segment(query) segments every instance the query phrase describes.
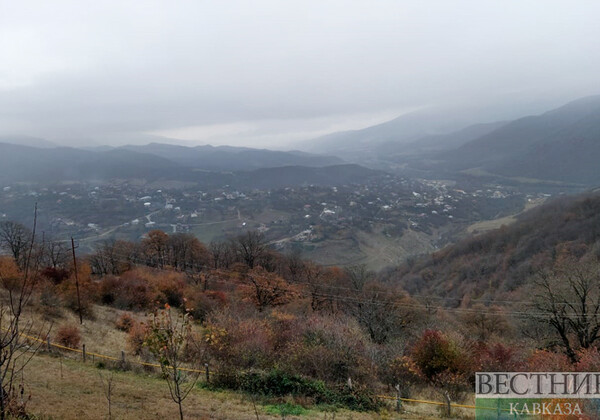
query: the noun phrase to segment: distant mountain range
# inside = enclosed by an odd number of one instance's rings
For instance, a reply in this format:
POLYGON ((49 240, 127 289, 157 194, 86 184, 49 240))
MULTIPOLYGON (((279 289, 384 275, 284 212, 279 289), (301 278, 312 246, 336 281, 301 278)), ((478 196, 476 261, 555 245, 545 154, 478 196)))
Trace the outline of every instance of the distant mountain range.
POLYGON ((156 143, 144 145, 130 145, 121 147, 114 150, 127 150, 140 153, 150 154, 162 157, 183 166, 213 171, 235 171, 286 166, 299 166, 318 167, 342 164, 343 160, 337 157, 320 155, 297 151, 275 151, 271 150, 224 146, 203 146, 189 147, 156 143))
MULTIPOLYGON (((437 177, 468 176, 508 177, 521 182, 556 181, 572 184, 600 185, 600 171, 597 163, 600 159, 600 96, 590 96, 572 102, 546 113, 506 122, 497 122, 469 125, 468 117, 450 111, 445 115, 439 110, 432 109, 412 112, 388 122, 360 130, 335 133, 306 142, 303 149, 311 152, 270 150, 222 146, 203 146, 189 147, 171 144, 155 143, 117 147, 101 147, 82 149, 59 147, 43 139, 28 137, 0 137, 0 181, 129 178, 147 178, 196 179, 198 174, 192 171, 231 172, 261 170, 267 168, 290 167, 316 168, 341 165, 350 162, 376 169, 395 170, 437 177)), ((287 169, 287 177, 296 178, 291 174, 299 169, 287 169)))
POLYGON ((379 153, 384 153, 388 150, 390 145, 405 145, 416 141, 423 137, 444 134, 466 127, 471 120, 461 115, 444 110, 431 108, 408 113, 390 121, 373 126, 358 130, 338 132, 307 141, 302 146, 303 150, 319 153, 328 153, 345 158, 369 157, 379 153))
POLYGON ((571 102, 561 107, 538 116, 530 116, 516 120, 465 144, 451 152, 438 156, 448 168, 455 170, 464 170, 476 168, 495 174, 511 177, 519 177, 591 184, 600 184, 600 170, 598 164, 600 160, 600 96, 593 96, 571 102))
POLYGON ((216 187, 227 185, 243 188, 273 188, 302 185, 336 185, 348 183, 360 183, 384 173, 354 164, 345 164, 338 158, 299 152, 284 152, 246 148, 202 146, 198 147, 189 147, 159 144, 151 144, 144 146, 128 146, 117 148, 97 148, 93 150, 62 147, 41 148, 12 144, 0 143, 0 183, 19 182, 37 182, 46 183, 68 181, 103 181, 113 179, 176 180, 196 183, 201 187, 216 187))
POLYGON ((553 181, 591 185, 600 184, 600 171, 597 164, 600 159, 600 96, 590 96, 569 103, 563 106, 540 115, 526 117, 511 121, 459 126, 462 120, 442 117, 432 112, 417 112, 408 114, 386 123, 356 131, 335 133, 312 141, 309 146, 310 150, 325 151, 340 149, 339 155, 353 162, 374 167, 396 167, 416 169, 440 176, 462 173, 536 180, 553 181), (443 131, 446 126, 455 129, 443 131))

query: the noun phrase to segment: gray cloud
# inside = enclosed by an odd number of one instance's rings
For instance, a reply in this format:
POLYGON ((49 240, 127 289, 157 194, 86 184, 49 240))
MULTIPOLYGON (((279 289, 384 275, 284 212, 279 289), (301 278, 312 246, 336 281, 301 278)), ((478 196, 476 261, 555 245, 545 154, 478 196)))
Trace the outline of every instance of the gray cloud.
POLYGON ((0 133, 37 135, 53 139, 122 139, 144 133, 159 133, 206 141, 254 145, 278 144, 316 134, 378 122, 404 110, 433 105, 477 107, 483 119, 500 119, 543 110, 581 96, 600 92, 600 56, 597 52, 599 3, 592 1, 404 1, 154 1, 23 1, 0 4, 0 133))

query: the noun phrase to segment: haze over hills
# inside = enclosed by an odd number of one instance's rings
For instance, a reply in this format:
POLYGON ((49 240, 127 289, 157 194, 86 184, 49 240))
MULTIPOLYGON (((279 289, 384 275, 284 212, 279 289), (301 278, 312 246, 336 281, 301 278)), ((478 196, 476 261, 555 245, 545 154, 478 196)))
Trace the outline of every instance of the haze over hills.
POLYGON ((34 147, 43 148, 53 148, 60 147, 60 145, 49 140, 37 137, 18 135, 7 135, 5 136, 0 136, 0 143, 4 143, 11 144, 34 147))
POLYGON ((563 106, 540 115, 521 118, 468 143, 442 157, 449 167, 455 170, 463 170, 473 168, 479 168, 492 173, 512 177, 522 177, 592 184, 600 183, 600 172, 597 167, 600 156, 600 96, 591 96, 571 102, 563 106))
POLYGON ((331 185, 363 181, 379 172, 353 164, 345 164, 338 158, 299 152, 283 152, 245 148, 201 146, 192 148, 181 146, 157 144, 88 150, 64 147, 43 148, 0 143, 0 182, 24 182, 103 181, 114 179, 172 180, 196 183, 200 186, 218 186, 227 184, 242 187, 272 188, 306 184, 331 185))
POLYGON ((344 158, 349 157, 355 158, 362 156, 366 153, 371 154, 380 150, 381 146, 388 143, 399 144, 405 144, 413 142, 423 137, 438 134, 445 134, 462 128, 468 125, 470 121, 468 117, 442 109, 425 109, 408 113, 392 120, 384 123, 358 130, 338 132, 317 138, 304 143, 303 149, 315 152, 335 154, 344 158))
POLYGON ((71 178, 103 179, 107 177, 160 178, 191 179, 188 169, 221 172, 251 171, 257 169, 291 166, 300 167, 321 167, 345 164, 345 160, 378 169, 414 169, 435 177, 450 177, 460 174, 497 176, 590 185, 600 183, 600 173, 597 169, 597 163, 600 158, 600 96, 590 96, 569 103, 561 107, 536 116, 529 116, 508 122, 483 123, 465 126, 465 119, 450 112, 445 116, 434 110, 415 111, 388 122, 360 130, 336 133, 315 140, 305 148, 330 154, 317 154, 298 151, 280 151, 224 146, 185 146, 159 143, 82 149, 54 146, 52 142, 30 137, 5 137, 6 143, 0 145, 2 167, 0 175, 4 181, 71 178))
POLYGON ((133 152, 125 150, 119 151, 110 150, 97 152, 65 147, 43 148, 0 143, 0 180, 4 182, 27 181, 49 182, 71 180, 99 180, 113 178, 140 178, 148 176, 154 176, 161 172, 177 170, 177 165, 169 160, 153 155, 133 152))
POLYGON ((249 170, 261 168, 287 166, 303 166, 316 167, 340 164, 344 162, 338 157, 320 155, 297 151, 288 152, 238 147, 222 146, 215 147, 211 145, 190 147, 158 143, 152 143, 145 145, 129 145, 118 148, 115 150, 128 150, 143 153, 147 153, 163 157, 183 166, 215 171, 230 171, 249 170))
POLYGON ((416 111, 386 123, 356 131, 336 133, 315 140, 313 147, 321 151, 340 149, 340 155, 353 162, 373 167, 395 169, 415 169, 435 177, 447 177, 459 174, 486 175, 591 185, 600 184, 600 171, 596 170, 600 156, 600 96, 591 96, 576 100, 540 115, 528 116, 514 120, 466 125, 463 120, 439 117, 436 113, 416 111))
POLYGON ((436 150, 450 150, 461 146, 470 141, 474 140, 491 132, 507 124, 504 120, 499 122, 485 123, 476 124, 468 126, 462 129, 445 134, 439 134, 422 137, 417 140, 406 145, 399 145, 391 142, 387 144, 391 153, 411 153, 424 152, 436 150))

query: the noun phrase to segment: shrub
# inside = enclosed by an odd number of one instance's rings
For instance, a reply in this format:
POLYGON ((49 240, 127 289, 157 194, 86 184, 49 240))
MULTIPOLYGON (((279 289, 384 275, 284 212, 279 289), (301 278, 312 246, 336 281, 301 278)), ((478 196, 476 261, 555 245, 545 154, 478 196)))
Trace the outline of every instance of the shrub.
POLYGON ((148 326, 143 323, 134 323, 130 329, 128 335, 127 339, 128 345, 130 349, 134 355, 138 355, 142 353, 143 348, 144 344, 148 331, 148 326))
POLYGON ((56 336, 56 341, 64 346, 72 348, 78 348, 81 340, 81 336, 78 327, 70 325, 59 327, 56 336))
POLYGON ((583 349, 578 352, 578 361, 575 367, 577 371, 586 372, 596 372, 600 371, 600 351, 596 348, 590 348, 588 349, 583 349))
POLYGON ((460 352, 457 346, 445 337, 440 331, 430 330, 426 330, 414 347, 412 351, 412 357, 415 363, 425 378, 431 381, 438 375, 444 373, 460 373, 462 362, 460 352))
POLYGON ((148 308, 153 304, 153 300, 149 284, 147 280, 139 275, 136 269, 123 274, 121 277, 107 276, 100 282, 100 295, 102 303, 112 305, 118 308, 123 309, 136 310, 148 308))
POLYGON ((272 333, 266 321, 258 319, 241 319, 225 313, 214 313, 206 327, 205 342, 208 346, 208 353, 219 362, 228 365, 239 368, 271 368, 275 360, 272 339, 272 333))
POLYGON ((492 345, 488 345, 481 343, 477 351, 477 355, 481 371, 490 372, 501 372, 516 371, 522 369, 522 363, 517 352, 514 347, 509 347, 501 343, 497 343, 492 345))
POLYGON ((186 308, 196 321, 204 322, 212 312, 225 305, 227 301, 227 297, 223 292, 217 291, 201 291, 190 286, 186 292, 186 299, 184 299, 186 308))
POLYGON ((355 382, 371 385, 375 382, 374 372, 368 353, 368 338, 353 318, 339 318, 319 316, 315 316, 305 320, 304 325, 294 324, 300 330, 297 338, 280 352, 292 371, 323 380, 329 383, 344 384, 349 377, 355 382))
POLYGON ((176 308, 180 307, 183 303, 185 283, 183 276, 179 273, 168 272, 166 273, 162 273, 157 277, 151 277, 150 279, 157 292, 155 300, 163 304, 169 304, 169 306, 176 308))
POLYGON ((527 360, 527 370, 531 372, 546 372, 544 371, 564 372, 572 370, 572 366, 569 361, 567 355, 557 353, 547 350, 535 350, 527 360))
POLYGON ((115 325, 117 329, 122 331, 129 332, 136 322, 134 318, 129 314, 127 313, 123 313, 117 320, 115 324, 115 325))
POLYGON ((216 374, 212 385, 218 388, 229 388, 269 397, 282 397, 288 395, 296 397, 309 397, 314 404, 330 404, 355 410, 363 411, 376 410, 381 406, 375 397, 365 389, 356 388, 352 390, 347 387, 338 390, 330 388, 322 381, 311 379, 277 370, 271 370, 267 372, 243 372, 225 369, 216 374))
POLYGON ((89 265, 85 264, 81 264, 78 268, 78 279, 73 272, 70 277, 62 281, 57 287, 64 305, 73 311, 77 313, 81 307, 82 316, 93 317, 93 304, 97 297, 97 284, 91 280, 90 275, 91 271, 89 265), (79 294, 77 291, 77 282, 79 286, 79 294))
POLYGON ((393 386, 399 386, 402 396, 406 398, 410 396, 410 388, 421 379, 419 374, 419 370, 413 360, 406 356, 401 356, 390 361, 382 375, 387 384, 393 386))
POLYGON ((62 268, 45 267, 41 272, 41 276, 51 281, 55 285, 59 284, 70 276, 69 270, 62 268))

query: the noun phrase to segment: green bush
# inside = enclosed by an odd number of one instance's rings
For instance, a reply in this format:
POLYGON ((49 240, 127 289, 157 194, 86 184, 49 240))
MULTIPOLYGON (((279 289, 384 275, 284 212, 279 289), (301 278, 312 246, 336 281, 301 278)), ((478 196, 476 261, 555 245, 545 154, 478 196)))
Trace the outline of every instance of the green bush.
POLYGON ((269 405, 265 406, 265 411, 269 414, 279 415, 283 416, 290 415, 303 415, 308 413, 308 410, 301 406, 296 404, 288 403, 282 403, 284 404, 269 405))
POLYGON ((353 410, 363 411, 378 410, 379 402, 366 390, 351 390, 346 387, 336 390, 329 387, 322 381, 310 379, 276 370, 265 372, 240 372, 220 370, 218 375, 214 376, 212 387, 234 389, 257 395, 271 397, 282 397, 287 395, 307 397, 313 400, 315 404, 325 404, 349 408, 353 410))

